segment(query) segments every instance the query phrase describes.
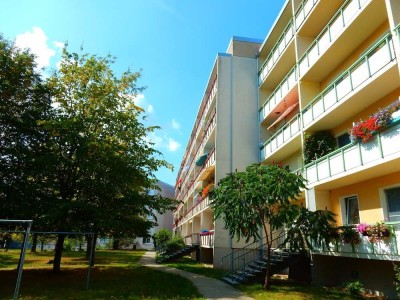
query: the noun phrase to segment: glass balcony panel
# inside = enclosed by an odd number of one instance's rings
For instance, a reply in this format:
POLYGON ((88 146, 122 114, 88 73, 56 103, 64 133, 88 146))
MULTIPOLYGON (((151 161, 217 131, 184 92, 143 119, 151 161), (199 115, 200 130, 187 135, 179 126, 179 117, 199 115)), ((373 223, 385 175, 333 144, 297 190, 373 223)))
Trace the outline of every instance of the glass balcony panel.
POLYGON ((300 60, 299 65, 299 76, 303 76, 306 72, 308 69, 308 61, 307 56, 304 56, 303 59, 300 60))
POLYGON ((301 9, 296 17, 296 29, 298 29, 305 19, 304 14, 304 13, 301 9))
POLYGON ((381 146, 383 151, 383 155, 385 156, 393 154, 399 151, 399 142, 400 130, 400 126, 396 126, 391 128, 392 129, 387 131, 382 134, 381 135, 381 146))
POLYGON ((286 33, 285 36, 285 44, 287 45, 289 43, 293 36, 293 26, 290 26, 290 27, 286 33))
POLYGON ((322 53, 327 49, 329 45, 331 40, 330 41, 329 29, 325 29, 325 30, 321 35, 318 42, 318 45, 320 53, 322 53))
POLYGON ((312 48, 309 49, 308 58, 310 62, 310 65, 314 63, 318 58, 319 56, 318 45, 315 43, 312 48))
POLYGON ((371 162, 380 158, 381 156, 378 142, 377 142, 376 138, 371 138, 361 149, 362 160, 364 164, 371 162))
POLYGON ((359 5, 357 0, 355 0, 351 2, 343 9, 343 19, 345 24, 349 23, 351 20, 357 13, 359 9, 359 5))
POLYGON ((307 16, 310 12, 314 5, 314 2, 317 2, 313 0, 307 0, 309 1, 305 1, 304 4, 304 15, 306 15, 307 16))
POLYGON ((285 47, 285 41, 283 38, 279 44, 278 51, 279 49, 278 54, 279 55, 284 51, 285 47))
POLYGON ((343 163, 343 159, 341 153, 334 155, 330 158, 330 163, 331 175, 333 176, 337 174, 342 173, 344 170, 343 163))
POLYGON ((351 70, 351 76, 353 88, 356 88, 366 80, 367 80, 369 76, 368 67, 366 61, 362 61, 352 69, 351 70))
POLYGON ((277 137, 277 145, 278 147, 282 145, 284 142, 284 137, 283 132, 280 132, 277 137))
POLYGON ((300 131, 300 127, 299 118, 295 118, 297 119, 293 122, 291 122, 290 126, 292 134, 293 135, 299 132, 300 131))
POLYGON ((331 40, 334 40, 341 32, 344 26, 343 27, 343 22, 342 15, 340 14, 338 14, 334 19, 330 26, 330 29, 329 29, 331 40))
POLYGON ((310 107, 309 109, 303 112, 303 126, 305 126, 312 122, 313 118, 312 113, 312 111, 310 107))
POLYGON ((349 77, 347 73, 342 79, 341 81, 336 84, 336 88, 337 96, 338 100, 339 100, 346 96, 352 89, 350 78, 350 75, 349 77))
POLYGON ((374 52, 370 54, 368 58, 369 66, 371 74, 375 73, 385 66, 391 60, 389 48, 385 45, 387 45, 385 40, 374 52))
POLYGON ((329 170, 329 168, 328 161, 326 160, 317 164, 318 172, 318 179, 321 180, 325 179, 330 177, 329 170))
POLYGON ((323 99, 325 110, 329 109, 331 107, 335 104, 336 104, 336 95, 334 87, 332 86, 330 89, 323 94, 323 99))
POLYGON ((286 126, 286 127, 283 131, 283 137, 285 141, 289 140, 291 136, 290 131, 290 129, 291 131, 290 126, 286 126))
POLYGON ((317 169, 315 165, 312 165, 306 169, 306 177, 309 183, 315 182, 318 181, 317 174, 317 169))
POLYGON ((323 101, 317 101, 317 103, 316 101, 312 107, 313 111, 313 115, 314 119, 318 117, 319 116, 324 113, 323 101))
POLYGON ((361 159, 359 153, 358 147, 353 147, 355 148, 350 148, 345 150, 343 154, 344 154, 345 166, 346 170, 348 170, 356 167, 361 165, 361 159))

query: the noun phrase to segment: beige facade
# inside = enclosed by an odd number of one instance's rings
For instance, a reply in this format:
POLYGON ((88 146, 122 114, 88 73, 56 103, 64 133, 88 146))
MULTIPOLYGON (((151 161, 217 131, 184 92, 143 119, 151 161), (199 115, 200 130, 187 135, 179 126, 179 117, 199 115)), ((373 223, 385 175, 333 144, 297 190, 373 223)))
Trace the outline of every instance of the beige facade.
POLYGON ((175 231, 185 236, 205 230, 214 231, 212 243, 203 247, 210 249, 205 256, 219 266, 222 255, 242 245, 233 243, 220 221, 212 222, 212 212, 205 197, 196 197, 208 183, 216 184, 225 174, 237 169, 242 170, 255 160, 265 164, 280 163, 293 171, 300 172, 309 182, 301 200, 310 210, 329 209, 337 215, 337 225, 373 224, 384 221, 393 226, 393 236, 372 244, 366 236, 360 236, 360 244, 351 247, 340 240, 329 249, 314 250, 313 282, 323 284, 337 284, 353 280, 361 280, 369 290, 382 292, 389 297, 394 297, 392 262, 400 262, 400 115, 399 111, 400 85, 400 0, 287 0, 262 44, 243 42, 233 40, 229 48, 229 54, 219 55, 215 62, 178 177, 177 197, 184 202, 175 213, 175 231), (337 141, 336 150, 305 163, 304 156, 306 137, 327 130, 337 141), (350 138, 349 131, 364 127, 360 120, 369 122, 387 107, 391 107, 392 121, 378 128, 365 141, 350 138), (205 152, 210 153, 203 167, 196 167, 194 161, 205 152), (374 280, 374 273, 379 274, 379 280, 374 280), (386 271, 374 272, 378 268, 386 271))
POLYGON ((204 97, 201 102, 189 142, 186 149, 177 180, 176 191, 177 199, 183 201, 176 210, 174 216, 174 229, 175 233, 192 241, 199 240, 201 247, 200 257, 203 261, 214 262, 215 266, 219 267, 221 257, 229 252, 231 248, 235 246, 220 220, 214 221, 213 212, 210 206, 207 191, 213 187, 220 179, 236 169, 242 170, 248 165, 258 161, 258 123, 257 119, 258 99, 258 87, 254 77, 257 72, 257 56, 261 41, 237 37, 233 37, 229 45, 227 52, 218 54, 211 72, 210 78, 207 84, 204 97))

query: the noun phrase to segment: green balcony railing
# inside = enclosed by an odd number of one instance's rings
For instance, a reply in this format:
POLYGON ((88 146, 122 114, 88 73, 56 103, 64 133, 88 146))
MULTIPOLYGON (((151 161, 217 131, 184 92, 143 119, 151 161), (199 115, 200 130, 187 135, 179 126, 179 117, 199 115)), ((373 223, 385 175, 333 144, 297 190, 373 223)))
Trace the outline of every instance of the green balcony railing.
POLYGON ((325 112, 343 99, 347 95, 363 83, 374 76, 376 73, 395 59, 395 52, 393 46, 392 38, 390 34, 388 34, 380 40, 372 47, 349 68, 338 77, 302 110, 302 115, 303 127, 305 127, 315 120, 325 112))
POLYGON ((298 67, 294 66, 285 77, 282 81, 267 99, 267 100, 263 105, 259 111, 259 122, 263 121, 274 108, 277 104, 281 102, 282 100, 287 94, 295 85, 298 79, 297 72, 297 68, 298 67))
POLYGON ((343 175, 347 172, 352 170, 375 162, 383 159, 387 159, 391 156, 395 156, 400 154, 400 118, 396 118, 386 130, 378 133, 366 143, 353 143, 345 146, 309 164, 304 167, 303 175, 307 180, 308 184, 311 184, 324 180, 343 175))
POLYGON ((398 24, 395 29, 395 31, 397 35, 399 43, 400 43, 400 24, 398 24))
POLYGON ((260 152, 260 156, 261 162, 270 154, 276 150, 293 137, 300 132, 301 125, 300 122, 300 114, 296 114, 292 119, 281 128, 270 138, 261 146, 260 152))
POLYGON ((308 70, 319 58, 334 41, 341 33, 351 22, 354 18, 356 14, 360 12, 367 2, 372 0, 347 0, 341 7, 316 38, 303 55, 299 61, 299 75, 303 76, 308 70))
POLYGON ((295 11, 295 16, 296 30, 298 30, 312 9, 319 0, 304 0, 299 6, 296 12, 295 11))
POLYGON ((329 255, 331 254, 350 257, 367 258, 374 259, 389 260, 393 260, 395 256, 397 261, 399 258, 399 248, 400 222, 387 222, 384 224, 392 226, 394 230, 393 235, 381 241, 373 242, 375 243, 370 242, 367 236, 362 236, 360 233, 360 243, 352 245, 348 243, 345 243, 339 240, 332 240, 328 247, 324 245, 321 247, 313 246, 313 252, 319 254, 325 254, 329 255))
POLYGON ((291 19, 280 36, 267 58, 261 67, 258 75, 259 77, 259 86, 262 83, 267 75, 278 60, 293 38, 294 36, 294 28, 293 19, 291 19))

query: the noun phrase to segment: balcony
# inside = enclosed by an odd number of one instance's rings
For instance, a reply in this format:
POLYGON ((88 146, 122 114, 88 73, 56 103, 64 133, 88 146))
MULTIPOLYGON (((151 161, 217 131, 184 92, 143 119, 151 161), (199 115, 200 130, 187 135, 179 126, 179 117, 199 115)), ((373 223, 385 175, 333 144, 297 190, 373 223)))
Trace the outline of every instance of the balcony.
POLYGON ((327 124, 318 124, 319 130, 327 129, 331 128, 355 114, 354 104, 357 103, 357 109, 360 110, 370 105, 378 98, 394 89, 398 86, 399 76, 395 63, 391 64, 395 59, 395 55, 391 35, 389 34, 380 40, 348 69, 343 73, 302 110, 302 120, 304 129, 308 127, 323 117, 327 115, 327 112, 333 112, 323 121, 327 124), (342 109, 335 109, 340 105, 342 109))
POLYGON ((261 85, 274 66, 276 64, 283 54, 292 40, 295 32, 294 29, 293 18, 287 25, 277 42, 272 49, 270 53, 265 61, 261 67, 258 75, 259 79, 259 85, 261 85))
POLYGON ((295 17, 296 31, 298 30, 311 11, 319 0, 304 0, 300 5, 295 14, 295 17))
POLYGON ((271 155, 279 149, 284 147, 288 150, 284 152, 286 157, 291 152, 295 152, 299 148, 301 143, 300 138, 300 130, 301 126, 300 119, 300 114, 298 114, 281 128, 269 139, 265 142, 261 148, 260 155, 260 160, 263 161, 268 158, 276 161, 280 161, 283 157, 277 156, 271 157, 271 155))
POLYGON ((214 244, 214 232, 212 229, 211 231, 202 233, 200 235, 201 240, 200 245, 202 247, 209 248, 213 248, 214 244))
POLYGON ((298 79, 297 72, 297 68, 298 67, 294 66, 278 86, 268 98, 259 111, 259 122, 263 122, 268 116, 282 101, 291 91, 296 84, 298 79))
POLYGON ((215 168, 215 147, 209 154, 202 169, 199 173, 197 178, 196 179, 197 181, 201 181, 207 178, 211 172, 213 172, 215 168))
POLYGON ((331 242, 329 245, 329 250, 326 246, 320 247, 314 247, 313 253, 315 254, 335 256, 342 256, 359 258, 370 259, 399 261, 400 259, 399 253, 400 241, 400 223, 396 222, 387 222, 386 225, 391 225, 394 229, 394 236, 386 238, 383 240, 372 243, 369 241, 367 236, 362 236, 360 233, 360 243, 353 245, 336 240, 331 242))
POLYGON ((303 79, 311 81, 320 82, 336 69, 338 65, 356 50, 370 35, 374 31, 379 28, 386 19, 387 14, 384 1, 376 0, 347 0, 341 7, 309 47, 299 60, 299 76, 303 79))
POLYGON ((177 222, 175 227, 177 227, 183 224, 204 210, 209 207, 210 203, 209 197, 208 196, 203 198, 199 197, 195 204, 191 206, 183 216, 179 218, 177 222))
POLYGON ((370 140, 366 143, 355 143, 347 145, 305 166, 305 168, 303 176, 307 179, 309 186, 318 185, 329 183, 330 189, 366 180, 368 179, 398 171, 398 162, 400 159, 400 121, 397 117, 385 131, 379 132, 370 140), (357 173, 357 176, 347 176, 357 173))

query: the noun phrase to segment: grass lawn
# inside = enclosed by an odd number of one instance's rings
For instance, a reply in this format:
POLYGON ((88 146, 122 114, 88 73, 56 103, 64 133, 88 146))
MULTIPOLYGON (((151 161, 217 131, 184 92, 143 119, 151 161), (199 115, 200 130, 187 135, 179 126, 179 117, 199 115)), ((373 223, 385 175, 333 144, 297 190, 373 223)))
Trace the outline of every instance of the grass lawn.
MULTIPOLYGON (((119 299, 203 299, 191 282, 186 279, 176 275, 165 273, 138 265, 138 261, 144 252, 138 251, 96 251, 96 265, 92 270, 91 284, 90 289, 86 291, 87 262, 83 253, 75 252, 64 253, 62 261, 62 272, 55 274, 51 271, 52 265, 47 262, 53 259, 53 252, 27 253, 20 292, 20 299, 30 300, 35 299, 119 299)), ((0 299, 12 299, 17 275, 16 269, 19 255, 19 251, 11 251, 7 252, 0 252, 0 299)))
MULTIPOLYGON (((342 300, 371 299, 378 299, 373 297, 364 298, 349 295, 341 289, 337 288, 331 288, 317 287, 306 284, 293 283, 287 280, 273 279, 271 290, 265 291, 261 284, 251 284, 238 286, 238 288, 249 296, 259 300, 265 299, 272 300, 342 300)), ((171 263, 166 263, 166 265, 194 273, 217 279, 220 279, 224 276, 225 272, 205 265, 188 257, 183 258, 171 263)))
POLYGON ((225 272, 211 267, 203 264, 192 259, 188 257, 184 257, 174 262, 165 263, 165 265, 190 272, 209 277, 217 279, 222 279, 223 275, 224 277, 225 272))

